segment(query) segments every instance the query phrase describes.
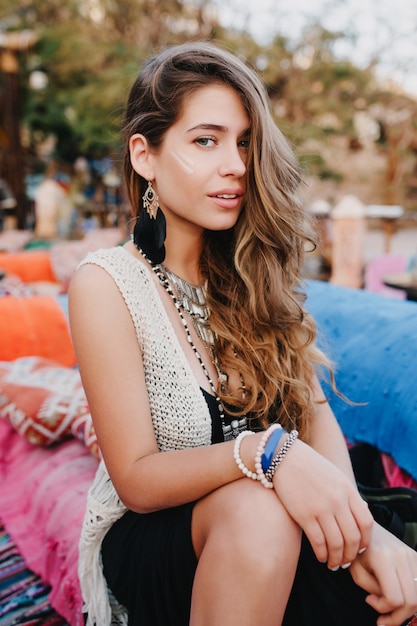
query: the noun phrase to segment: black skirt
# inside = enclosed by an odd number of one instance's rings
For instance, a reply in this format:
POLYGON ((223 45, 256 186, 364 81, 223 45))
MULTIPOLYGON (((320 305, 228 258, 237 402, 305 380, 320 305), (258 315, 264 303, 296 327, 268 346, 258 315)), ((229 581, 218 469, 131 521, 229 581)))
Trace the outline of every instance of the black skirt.
MULTIPOLYGON (((130 626, 188 626, 189 622, 192 588, 197 562, 191 540, 191 517, 194 503, 144 515, 128 512, 114 524, 105 537, 102 548, 104 573, 109 586, 118 601, 128 609, 130 626)), ((303 538, 298 568, 283 624, 289 626, 349 626, 375 626, 377 615, 365 602, 366 593, 355 584, 347 570, 332 572, 325 565, 318 562, 307 540, 303 538)))
POLYGON ((147 514, 139 514, 129 511, 111 527, 103 541, 102 548, 103 569, 108 585, 118 601, 128 609, 130 626, 187 626, 189 621, 192 588, 197 562, 191 539, 191 519, 194 502, 185 505, 147 514))

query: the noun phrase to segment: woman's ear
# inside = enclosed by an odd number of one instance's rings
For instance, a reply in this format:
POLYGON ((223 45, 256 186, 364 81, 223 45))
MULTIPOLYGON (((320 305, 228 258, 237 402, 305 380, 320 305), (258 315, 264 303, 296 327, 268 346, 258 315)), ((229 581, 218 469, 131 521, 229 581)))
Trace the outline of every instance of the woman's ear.
POLYGON ((154 176, 152 152, 151 151, 147 139, 141 134, 135 134, 130 137, 129 144, 130 158, 133 169, 146 180, 153 180, 154 176))

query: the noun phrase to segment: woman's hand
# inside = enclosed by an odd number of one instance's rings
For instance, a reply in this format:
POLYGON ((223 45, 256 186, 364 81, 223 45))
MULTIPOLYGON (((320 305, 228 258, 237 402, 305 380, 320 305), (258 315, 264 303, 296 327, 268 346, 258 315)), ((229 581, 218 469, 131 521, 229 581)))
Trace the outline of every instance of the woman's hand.
POLYGON ((304 531, 318 560, 327 563, 330 569, 335 569, 341 566, 348 566, 357 556, 359 551, 368 546, 374 522, 367 505, 360 496, 354 484, 340 469, 309 446, 297 440, 290 449, 274 476, 274 489, 288 512, 304 531))
POLYGON ((366 600, 380 615, 377 622, 379 626, 399 626, 414 613, 417 611, 417 553, 375 522, 367 551, 357 557, 351 566, 350 571, 354 580, 358 585, 369 593, 366 600))

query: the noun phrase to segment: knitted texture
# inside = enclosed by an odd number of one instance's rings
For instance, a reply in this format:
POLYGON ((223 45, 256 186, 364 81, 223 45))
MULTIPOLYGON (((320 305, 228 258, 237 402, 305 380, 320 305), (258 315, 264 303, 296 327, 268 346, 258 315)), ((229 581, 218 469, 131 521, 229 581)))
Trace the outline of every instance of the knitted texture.
MULTIPOLYGON (((122 247, 102 249, 88 255, 81 264, 94 264, 102 268, 112 277, 129 311, 136 333, 144 364, 145 379, 153 423, 159 450, 163 451, 203 446, 211 443, 211 420, 208 407, 191 367, 176 335, 159 295, 152 270, 122 247)), ((101 566, 101 543, 110 526, 127 511, 117 494, 102 460, 88 495, 87 508, 80 541, 79 575, 84 602, 84 609, 88 614, 88 625, 108 626, 112 623, 127 624, 127 616, 118 614, 120 607, 111 607, 106 585, 101 566)))

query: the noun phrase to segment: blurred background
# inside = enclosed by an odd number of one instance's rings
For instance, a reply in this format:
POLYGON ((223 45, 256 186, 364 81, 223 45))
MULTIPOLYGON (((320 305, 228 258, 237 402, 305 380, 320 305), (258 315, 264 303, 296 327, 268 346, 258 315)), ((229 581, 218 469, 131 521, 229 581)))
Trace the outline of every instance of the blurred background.
POLYGON ((82 238, 89 229, 115 227, 124 228, 130 211, 126 204, 122 180, 119 129, 127 92, 143 61, 162 46, 194 39, 214 40, 250 61, 262 75, 269 91, 275 121, 292 143, 306 175, 305 201, 316 218, 322 241, 319 260, 312 260, 312 273, 326 277, 332 263, 332 210, 347 197, 361 205, 367 233, 364 262, 379 253, 404 252, 409 257, 417 251, 417 101, 417 5, 414 0, 205 0, 20 0, 2 0, 0 15, 0 230, 30 230, 41 240, 82 238), (54 215, 55 227, 49 230, 44 217, 54 215), (58 209, 45 207, 55 193, 58 209))
MULTIPOLYGON (((80 624, 82 603, 76 571, 77 548, 89 479, 82 452, 57 445, 41 451, 24 445, 12 425, 26 436, 38 422, 43 441, 59 443, 64 422, 94 455, 97 445, 86 401, 69 422, 65 402, 46 399, 52 415, 42 406, 25 416, 33 395, 25 367, 17 365, 21 357, 50 358, 71 370, 76 361, 64 315, 68 313, 67 291, 74 270, 88 252, 125 243, 130 229, 130 211, 122 178, 120 128, 127 94, 144 60, 164 46, 198 39, 213 40, 250 62, 263 77, 269 93, 274 118, 298 155, 306 180, 302 190, 319 245, 305 256, 305 275, 311 279, 306 286, 307 302, 336 364, 339 390, 361 405, 340 404, 335 407, 346 437, 378 446, 366 452, 376 461, 385 486, 417 486, 416 435, 417 165, 417 0, 0 0, 0 364, 0 398, 4 403, 0 415, 0 625, 63 626, 80 624), (13 385, 7 386, 8 371, 13 371, 13 385)), ((35 375, 37 398, 46 379, 51 389, 68 375, 64 373, 35 375)), ((69 404, 78 408, 76 391, 69 404)))

